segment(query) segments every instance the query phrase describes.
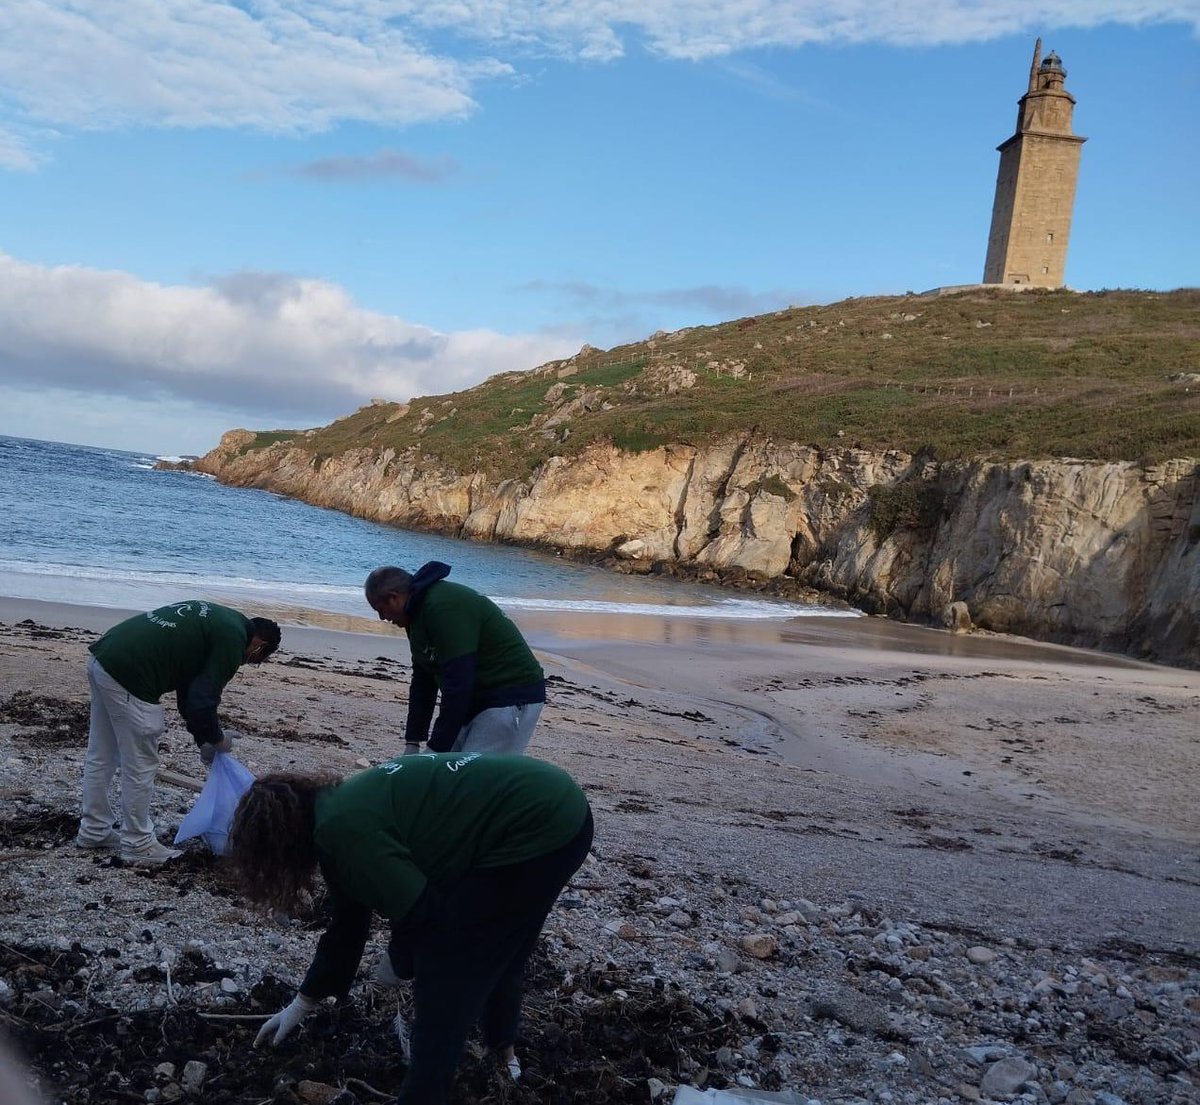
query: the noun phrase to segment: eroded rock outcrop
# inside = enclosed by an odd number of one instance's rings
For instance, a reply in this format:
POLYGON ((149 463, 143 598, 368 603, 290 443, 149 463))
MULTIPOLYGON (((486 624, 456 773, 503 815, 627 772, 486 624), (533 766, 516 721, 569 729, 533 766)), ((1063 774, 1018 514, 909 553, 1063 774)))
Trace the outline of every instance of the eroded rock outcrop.
POLYGON ((416 452, 357 450, 322 458, 293 440, 254 450, 246 431, 231 431, 196 467, 230 484, 259 487, 381 522, 453 533, 464 537, 550 546, 577 554, 611 554, 616 562, 684 568, 712 578, 795 581, 847 600, 869 611, 942 623, 952 603, 966 604, 956 615, 980 627, 1068 643, 1117 649, 1176 663, 1200 665, 1200 464, 1189 458, 1153 465, 1056 460, 1012 463, 936 462, 898 452, 828 450, 739 436, 704 447, 679 445, 633 454, 597 444, 576 458, 552 458, 528 480, 497 480, 446 470, 416 452))

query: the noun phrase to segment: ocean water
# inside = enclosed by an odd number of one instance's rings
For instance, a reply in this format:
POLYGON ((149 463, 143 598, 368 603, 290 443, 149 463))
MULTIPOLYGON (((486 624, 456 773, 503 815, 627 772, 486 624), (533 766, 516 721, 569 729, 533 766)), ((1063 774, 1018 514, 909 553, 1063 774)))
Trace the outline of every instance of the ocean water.
POLYGON ((250 612, 256 603, 372 618, 360 590, 367 572, 384 563, 412 569, 431 559, 452 564, 452 579, 483 591, 509 611, 558 611, 755 621, 835 614, 832 609, 738 595, 718 588, 655 578, 627 577, 545 554, 398 529, 311 506, 264 491, 226 487, 197 474, 155 469, 154 455, 0 436, 0 595, 139 610, 193 595, 231 602, 250 612))

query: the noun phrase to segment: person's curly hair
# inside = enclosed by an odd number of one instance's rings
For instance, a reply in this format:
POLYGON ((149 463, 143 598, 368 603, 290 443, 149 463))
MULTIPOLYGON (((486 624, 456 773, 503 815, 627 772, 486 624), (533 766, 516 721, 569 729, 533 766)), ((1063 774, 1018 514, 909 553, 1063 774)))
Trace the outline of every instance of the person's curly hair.
POLYGON ((235 811, 225 853, 242 891, 250 900, 291 914, 311 890, 317 873, 318 860, 314 837, 315 799, 320 791, 337 786, 341 778, 331 774, 274 773, 256 780, 242 797, 235 811))

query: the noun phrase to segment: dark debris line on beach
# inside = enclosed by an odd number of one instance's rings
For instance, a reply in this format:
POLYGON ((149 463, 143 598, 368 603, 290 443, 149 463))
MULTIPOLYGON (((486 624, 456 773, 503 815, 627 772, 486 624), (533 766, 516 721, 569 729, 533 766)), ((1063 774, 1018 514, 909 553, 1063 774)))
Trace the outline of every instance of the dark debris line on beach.
MULTIPOLYGON (((338 1105, 386 1099, 403 1079, 404 1066, 392 1029, 393 999, 368 990, 365 999, 325 1009, 310 1019, 299 1039, 276 1050, 251 1047, 261 1016, 291 999, 290 990, 268 975, 253 988, 243 1006, 225 1006, 219 1018, 185 1006, 124 1012, 90 1002, 87 993, 88 966, 97 953, 77 945, 68 952, 0 945, 0 974, 10 991, 0 1020, 39 1078, 46 1098, 68 1105, 104 1105, 135 1101, 172 1100, 171 1085, 189 1061, 206 1064, 203 1098, 212 1105, 235 1105, 267 1101, 295 1105, 315 1090, 299 1085, 305 1081, 344 1090, 338 1105)), ((531 965, 521 1048, 525 1071, 520 1086, 507 1085, 494 1058, 471 1043, 459 1072, 454 1099, 621 1105, 645 1102, 648 1077, 674 1081, 680 1061, 712 1068, 711 1085, 725 1085, 714 1056, 718 1048, 737 1043, 732 1016, 710 1013, 668 984, 639 985, 623 970, 602 967, 583 976, 564 976, 539 956, 531 965)), ((204 978, 203 962, 179 963, 178 983, 204 978)), ((100 955, 120 954, 116 949, 102 949, 100 955)))

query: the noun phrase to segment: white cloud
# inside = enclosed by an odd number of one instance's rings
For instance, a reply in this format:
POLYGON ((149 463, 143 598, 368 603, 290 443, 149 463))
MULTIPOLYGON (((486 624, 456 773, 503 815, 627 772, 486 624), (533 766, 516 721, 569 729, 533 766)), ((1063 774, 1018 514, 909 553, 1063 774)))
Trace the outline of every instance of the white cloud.
POLYGON ((320 129, 344 118, 398 124, 463 115, 474 107, 468 88, 476 77, 503 73, 506 67, 486 59, 471 62, 441 57, 420 47, 386 19, 385 5, 365 5, 359 13, 328 5, 261 3, 249 10, 222 0, 89 0, 7 0, 0 8, 0 99, 16 104, 18 117, 69 127, 105 128, 129 125, 248 127, 269 130, 320 129))
POLYGON ((34 153, 27 142, 16 134, 0 126, 0 170, 30 171, 37 167, 39 159, 34 153))
POLYGON ((794 47, 812 43, 885 43, 897 45, 930 45, 986 40, 1012 33, 1095 26, 1106 23, 1132 24, 1177 21, 1200 29, 1200 5, 1194 0, 1030 0, 1016 5, 1007 0, 807 0, 485 0, 461 0, 453 4, 429 4, 419 0, 384 5, 417 25, 455 31, 493 45, 534 46, 582 58, 606 60, 623 55, 627 40, 643 41, 652 51, 673 58, 697 60, 759 47, 794 47))
POLYGON ((580 337, 504 334, 483 330, 444 333, 356 306, 344 289, 331 283, 283 274, 240 272, 203 286, 165 286, 142 281, 128 274, 74 266, 44 267, 0 254, 0 386, 25 390, 57 388, 106 400, 155 400, 166 408, 184 404, 250 413, 259 427, 319 424, 344 414, 374 397, 402 400, 417 394, 444 393, 470 386, 497 372, 528 368, 578 349, 580 337))
POLYGON ((765 47, 795 47, 814 42, 932 45, 1111 23, 1132 25, 1172 21, 1200 29, 1199 0, 926 0, 614 0, 260 0, 253 5, 217 0, 6 0, 0 4, 0 152, 0 167, 31 168, 36 160, 22 128, 100 129, 126 126, 235 127, 277 131, 321 129, 347 119, 393 126, 461 116, 474 109, 473 88, 478 80, 511 74, 523 56, 546 54, 603 62, 622 56, 633 43, 669 58, 699 60, 765 47), (455 47, 438 52, 428 44, 430 35, 455 47))

